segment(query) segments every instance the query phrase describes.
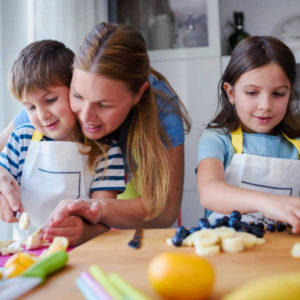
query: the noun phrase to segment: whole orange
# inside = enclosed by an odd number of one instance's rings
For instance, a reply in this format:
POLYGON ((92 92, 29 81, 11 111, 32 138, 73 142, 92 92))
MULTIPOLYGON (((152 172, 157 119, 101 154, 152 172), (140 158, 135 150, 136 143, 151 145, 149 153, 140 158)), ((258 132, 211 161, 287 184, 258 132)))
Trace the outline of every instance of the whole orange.
POLYGON ((190 254, 170 252, 165 252, 154 257, 150 263, 148 270, 148 277, 151 284, 156 292, 165 299, 180 300, 186 299, 193 300, 200 300, 207 299, 211 294, 214 281, 214 271, 212 265, 205 259, 194 254, 190 254))

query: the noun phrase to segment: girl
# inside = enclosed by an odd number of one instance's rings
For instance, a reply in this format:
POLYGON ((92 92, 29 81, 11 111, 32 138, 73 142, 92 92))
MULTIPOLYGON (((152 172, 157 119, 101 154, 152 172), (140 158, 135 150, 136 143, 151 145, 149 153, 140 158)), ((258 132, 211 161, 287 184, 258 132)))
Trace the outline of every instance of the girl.
POLYGON ((220 214, 227 214, 234 210, 238 210, 244 214, 249 214, 246 220, 270 222, 270 219, 289 223, 293 228, 293 232, 300 232, 300 200, 299 196, 300 168, 299 156, 300 144, 298 138, 300 134, 300 128, 296 118, 295 100, 293 96, 296 73, 296 66, 294 56, 288 47, 276 38, 265 36, 256 36, 245 39, 237 46, 219 84, 221 91, 219 99, 220 110, 216 117, 209 123, 200 140, 198 148, 198 159, 197 178, 198 192, 201 203, 205 208, 214 212, 210 217, 211 221, 219 216, 216 212, 220 214))

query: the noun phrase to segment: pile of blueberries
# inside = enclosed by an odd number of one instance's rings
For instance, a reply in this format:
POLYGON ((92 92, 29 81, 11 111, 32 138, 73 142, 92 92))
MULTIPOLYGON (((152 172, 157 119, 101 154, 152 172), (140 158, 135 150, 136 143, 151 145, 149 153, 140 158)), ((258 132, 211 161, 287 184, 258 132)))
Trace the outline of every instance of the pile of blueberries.
POLYGON ((287 226, 285 223, 279 222, 274 222, 273 224, 269 224, 265 227, 264 223, 260 222, 256 223, 248 223, 240 220, 242 216, 240 212, 235 210, 231 212, 229 216, 224 216, 215 220, 211 224, 207 218, 203 218, 199 219, 197 226, 188 229, 184 226, 180 226, 177 228, 175 236, 171 239, 174 246, 181 246, 183 239, 193 232, 198 231, 205 228, 215 228, 225 226, 233 228, 237 231, 250 233, 260 238, 263 237, 266 230, 272 232, 278 231, 282 231, 286 230, 287 226))

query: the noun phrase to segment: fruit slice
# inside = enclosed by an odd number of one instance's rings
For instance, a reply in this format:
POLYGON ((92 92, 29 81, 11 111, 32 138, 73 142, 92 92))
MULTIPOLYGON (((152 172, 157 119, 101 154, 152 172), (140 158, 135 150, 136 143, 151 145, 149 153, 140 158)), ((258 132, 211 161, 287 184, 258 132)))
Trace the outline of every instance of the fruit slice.
POLYGON ((4 270, 5 278, 9 279, 10 278, 21 275, 26 269, 27 268, 19 264, 14 264, 12 265, 6 269, 4 270))
POLYGON ((296 243, 295 243, 292 248, 291 253, 292 256, 296 258, 300 258, 300 242, 296 243))
POLYGON ((245 248, 250 248, 254 246, 255 244, 256 246, 257 237, 255 235, 245 232, 236 232, 236 236, 239 236, 243 237, 244 243, 245 248))
POLYGON ((19 228, 22 230, 28 229, 28 227, 30 223, 30 217, 28 213, 24 212, 23 212, 20 217, 19 222, 19 228))
POLYGON ((218 245, 204 246, 200 246, 195 243, 195 253, 198 255, 202 256, 206 256, 215 255, 220 253, 220 246, 218 245))
POLYGON ((235 233, 236 233, 235 229, 229 227, 223 226, 219 227, 218 227, 214 229, 214 232, 216 232, 220 240, 224 238, 229 238, 234 237, 235 233))
POLYGON ((244 250, 244 241, 242 236, 235 236, 235 237, 224 239, 223 239, 221 243, 222 247, 222 250, 226 252, 235 253, 244 250))
POLYGON ((57 251, 62 250, 67 250, 67 249, 69 245, 69 241, 66 237, 56 236, 53 240, 48 249, 39 256, 43 258, 57 251))
POLYGON ((41 229, 39 229, 36 231, 28 237, 27 238, 25 242, 25 247, 27 250, 32 249, 36 249, 42 247, 42 241, 39 237, 39 232, 40 234, 41 229))
POLYGON ((199 231, 197 231, 195 232, 186 237, 183 241, 183 245, 191 246, 195 245, 195 241, 198 241, 196 242, 198 246, 207 246, 216 244, 219 240, 218 234, 212 229, 203 229, 199 231))

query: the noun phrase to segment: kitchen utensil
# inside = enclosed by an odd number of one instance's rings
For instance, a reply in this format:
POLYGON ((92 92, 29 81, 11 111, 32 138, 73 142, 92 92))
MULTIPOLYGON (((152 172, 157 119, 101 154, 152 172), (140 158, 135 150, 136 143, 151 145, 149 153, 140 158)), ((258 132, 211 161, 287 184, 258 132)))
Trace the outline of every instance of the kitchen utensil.
POLYGON ((141 247, 142 231, 142 229, 141 228, 137 228, 134 234, 132 239, 128 242, 128 246, 132 248, 137 249, 141 247))
POLYGON ((0 299, 15 299, 19 297, 27 292, 36 286, 44 282, 47 276, 57 271, 62 268, 66 265, 68 259, 68 255, 66 251, 60 250, 46 257, 40 261, 36 263, 26 270, 21 276, 8 279, 0 281, 0 299))

